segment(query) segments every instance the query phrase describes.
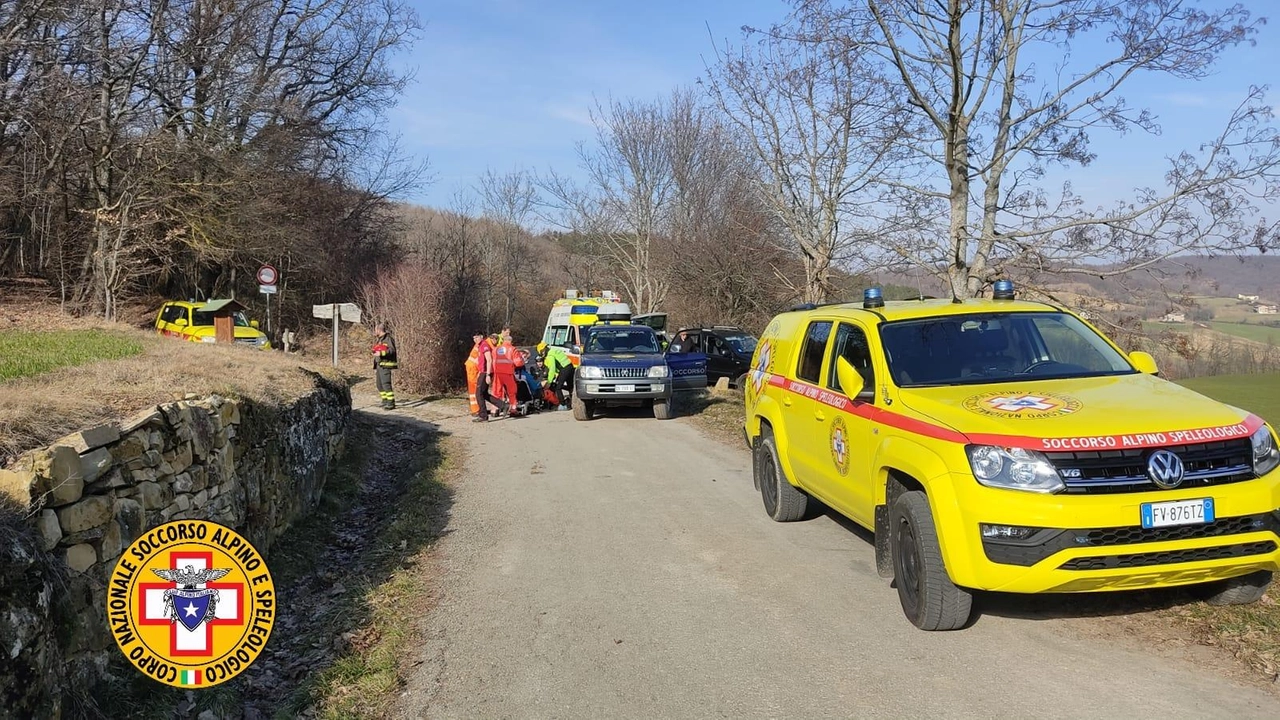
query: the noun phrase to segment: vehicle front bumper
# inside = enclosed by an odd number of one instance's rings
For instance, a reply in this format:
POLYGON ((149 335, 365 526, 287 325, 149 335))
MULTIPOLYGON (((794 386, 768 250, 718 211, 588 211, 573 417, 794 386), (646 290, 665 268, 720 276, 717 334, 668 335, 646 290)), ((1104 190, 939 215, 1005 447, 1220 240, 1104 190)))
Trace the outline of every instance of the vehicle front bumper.
POLYGON ((613 378, 593 379, 585 379, 579 375, 575 380, 575 394, 584 400, 599 401, 614 401, 618 402, 636 400, 669 399, 672 395, 672 383, 670 377, 660 378, 635 378, 617 379, 613 378), (623 390, 623 386, 631 386, 632 390, 623 390))
POLYGON ((1023 593, 1096 591, 1169 587, 1229 578, 1261 570, 1280 571, 1280 469, 1258 479, 1224 485, 1166 491, 1085 495, 1047 495, 982 487, 969 473, 953 473, 930 485, 929 495, 948 571, 956 584, 974 589, 1023 593), (1214 523, 1142 529, 1140 506, 1145 503, 1213 497, 1214 523), (1043 528, 1022 542, 981 537, 983 524, 1043 528))

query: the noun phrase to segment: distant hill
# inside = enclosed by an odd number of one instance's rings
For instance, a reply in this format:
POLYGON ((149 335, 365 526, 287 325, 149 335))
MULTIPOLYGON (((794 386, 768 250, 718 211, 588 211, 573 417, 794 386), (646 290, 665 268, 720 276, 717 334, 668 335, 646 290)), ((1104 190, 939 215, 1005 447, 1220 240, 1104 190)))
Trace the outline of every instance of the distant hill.
POLYGON ((1150 268, 1113 278, 1102 278, 1090 275, 1073 275, 1056 280, 1048 280, 1047 284, 1071 284, 1076 292, 1082 285, 1090 287, 1113 299, 1122 299, 1136 294, 1151 295, 1167 292, 1172 295, 1202 295, 1233 298, 1240 294, 1254 295, 1271 302, 1280 302, 1280 256, 1256 255, 1241 258, 1193 256, 1180 257, 1159 262, 1150 268))

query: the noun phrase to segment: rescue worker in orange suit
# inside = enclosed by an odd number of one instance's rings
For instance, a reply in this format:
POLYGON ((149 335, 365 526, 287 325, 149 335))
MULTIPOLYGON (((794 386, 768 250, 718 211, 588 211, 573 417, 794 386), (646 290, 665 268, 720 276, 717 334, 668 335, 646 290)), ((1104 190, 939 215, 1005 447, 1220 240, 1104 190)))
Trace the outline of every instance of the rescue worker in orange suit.
POLYGON ((503 335, 493 335, 490 340, 495 341, 495 382, 500 390, 499 394, 508 404, 509 412, 515 409, 518 403, 517 392, 515 357, 517 353, 508 331, 503 335))
POLYGON ((491 391, 494 382, 495 366, 495 354, 493 345, 487 340, 482 332, 478 331, 472 337, 477 340, 478 358, 477 401, 479 405, 477 417, 472 420, 476 422, 485 422, 489 420, 488 404, 492 403, 498 409, 497 416, 508 413, 508 404, 500 398, 494 396, 491 391))
POLYGON ((392 384, 392 370, 398 366, 396 347, 394 338, 387 329, 384 323, 378 322, 374 328, 375 343, 372 348, 377 387, 380 395, 382 408, 390 410, 395 409, 395 399, 392 384))
POLYGON ((468 388, 468 396, 470 408, 470 414, 474 416, 478 415, 479 409, 479 404, 477 400, 477 385, 479 372, 478 368, 479 364, 479 338, 473 338, 473 346, 465 363, 468 388))

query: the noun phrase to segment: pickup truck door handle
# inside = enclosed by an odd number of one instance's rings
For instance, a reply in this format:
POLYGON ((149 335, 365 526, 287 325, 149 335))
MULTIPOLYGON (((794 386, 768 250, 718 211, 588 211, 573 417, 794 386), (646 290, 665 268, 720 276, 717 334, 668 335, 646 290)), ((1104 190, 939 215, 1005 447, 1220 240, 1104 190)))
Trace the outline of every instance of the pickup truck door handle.
POLYGON ((784 397, 782 401, 784 405, 790 407, 792 404, 792 400, 788 397, 784 397))
POLYGON ((825 420, 825 414, 820 410, 815 411, 815 419, 819 421, 825 420))

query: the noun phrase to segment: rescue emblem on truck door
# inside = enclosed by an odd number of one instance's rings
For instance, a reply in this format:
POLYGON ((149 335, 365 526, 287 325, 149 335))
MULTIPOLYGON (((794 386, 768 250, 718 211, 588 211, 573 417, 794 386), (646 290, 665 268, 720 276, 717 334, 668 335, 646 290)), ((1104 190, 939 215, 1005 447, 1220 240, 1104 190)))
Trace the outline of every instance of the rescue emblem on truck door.
POLYGON ((849 464, 848 431, 843 417, 837 415, 832 422, 830 437, 830 445, 833 462, 841 475, 847 475, 849 464))

